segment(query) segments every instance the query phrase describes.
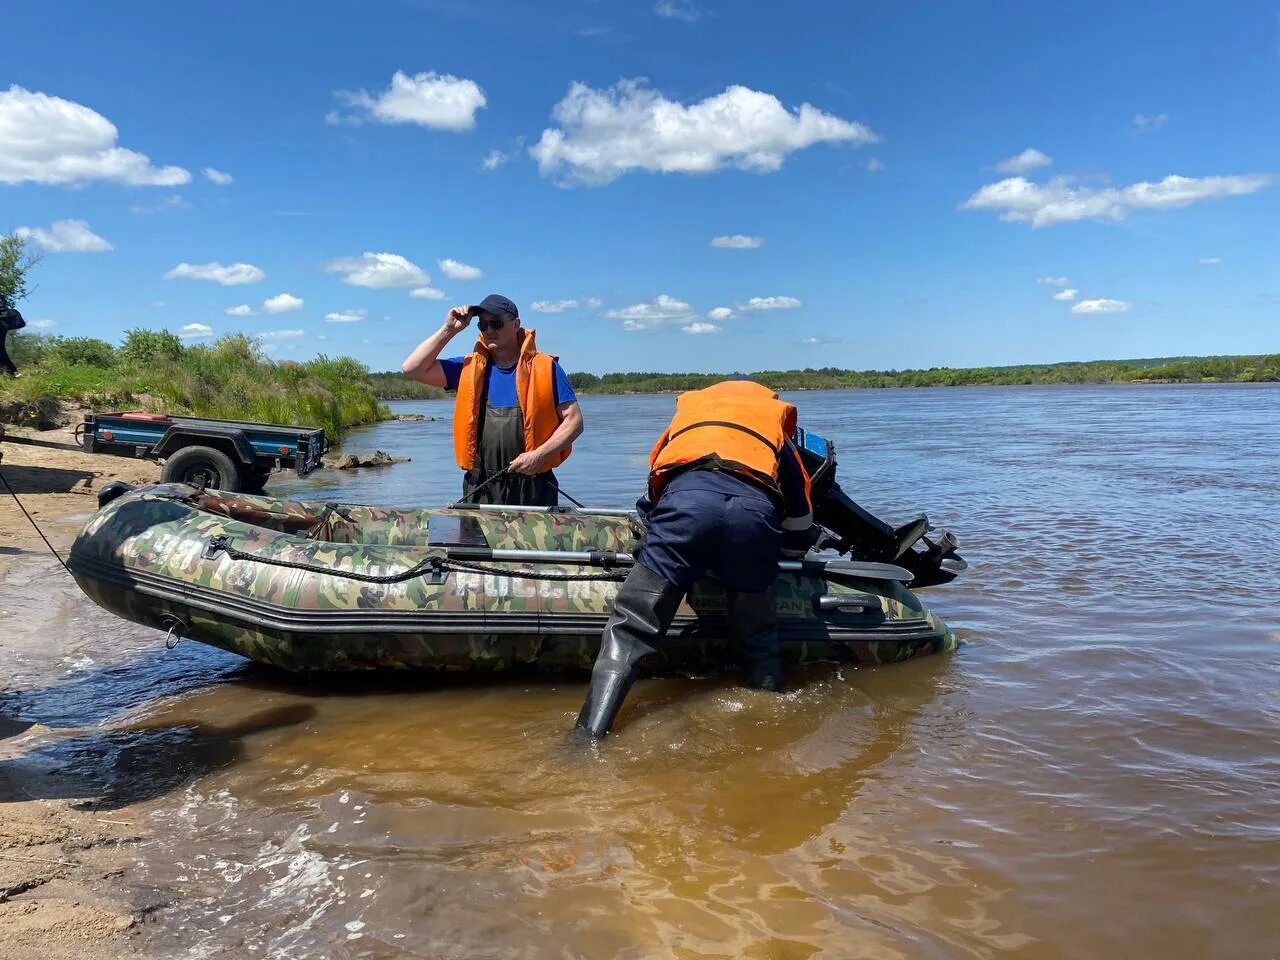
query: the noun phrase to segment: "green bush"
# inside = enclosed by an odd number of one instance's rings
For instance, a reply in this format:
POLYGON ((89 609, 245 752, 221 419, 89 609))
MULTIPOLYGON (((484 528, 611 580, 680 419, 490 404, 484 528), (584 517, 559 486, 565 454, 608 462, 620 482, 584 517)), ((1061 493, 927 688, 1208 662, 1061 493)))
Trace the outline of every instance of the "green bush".
POLYGON ((167 330, 152 330, 136 328, 128 330, 122 344, 117 352, 119 357, 126 362, 139 366, 145 366, 164 361, 177 361, 182 357, 185 349, 181 340, 178 336, 167 330))

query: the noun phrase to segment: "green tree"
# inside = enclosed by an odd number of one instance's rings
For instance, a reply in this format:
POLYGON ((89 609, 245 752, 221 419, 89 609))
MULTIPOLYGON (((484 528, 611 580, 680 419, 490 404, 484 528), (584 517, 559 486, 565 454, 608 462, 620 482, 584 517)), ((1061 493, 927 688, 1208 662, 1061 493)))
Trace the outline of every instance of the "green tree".
POLYGON ((30 272, 44 257, 35 252, 27 239, 16 234, 0 235, 0 305, 14 306, 28 295, 27 279, 30 272))

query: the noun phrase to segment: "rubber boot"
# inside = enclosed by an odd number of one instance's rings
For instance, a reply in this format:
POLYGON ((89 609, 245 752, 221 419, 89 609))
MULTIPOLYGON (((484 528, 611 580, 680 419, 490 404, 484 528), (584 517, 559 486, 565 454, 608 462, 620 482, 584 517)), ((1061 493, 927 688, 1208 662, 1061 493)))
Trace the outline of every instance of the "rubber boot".
POLYGON ((594 740, 608 733, 625 697, 636 677, 636 665, 645 657, 655 652, 666 633, 685 592, 638 562, 631 570, 615 598, 612 615, 602 634, 600 649, 593 667, 588 693, 576 723, 576 728, 582 729, 594 740))
POLYGON ((727 591, 727 605, 729 638, 740 648, 745 670, 745 682, 748 687, 776 692, 782 692, 782 670, 780 646, 776 625, 775 591, 771 588, 762 592, 727 591))

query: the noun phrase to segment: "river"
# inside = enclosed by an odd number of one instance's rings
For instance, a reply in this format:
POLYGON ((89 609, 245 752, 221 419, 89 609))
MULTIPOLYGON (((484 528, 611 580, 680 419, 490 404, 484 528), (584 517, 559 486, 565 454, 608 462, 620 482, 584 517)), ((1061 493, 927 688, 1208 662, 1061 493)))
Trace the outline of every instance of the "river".
MULTIPOLYGON (((641 682, 631 695, 616 734, 595 750, 571 750, 565 741, 586 687, 569 681, 301 680, 249 666, 234 656, 186 642, 166 653, 159 634, 114 619, 86 602, 49 562, 25 562, 6 581, 13 635, 0 664, 19 691, 0 695, 4 714, 55 727, 45 743, 4 765, 52 794, 96 797, 103 809, 137 803, 153 835, 139 851, 139 881, 169 895, 141 944, 165 957, 536 958, 1080 957, 1257 958, 1276 956, 1280 923, 1280 388, 1273 384, 847 391, 793 394, 803 425, 836 441, 843 487, 868 508, 897 521, 922 510, 958 535, 970 568, 957 582, 924 595, 963 641, 956 654, 883 667, 810 667, 782 697, 738 688, 730 678, 641 682)), ((393 405, 440 419, 382 424, 353 434, 346 446, 413 457, 406 465, 274 482, 274 492, 359 502, 434 505, 459 495, 447 401, 393 405)), ((587 433, 559 474, 563 491, 594 505, 629 504, 640 491, 649 445, 674 408, 671 396, 584 397, 587 433)))

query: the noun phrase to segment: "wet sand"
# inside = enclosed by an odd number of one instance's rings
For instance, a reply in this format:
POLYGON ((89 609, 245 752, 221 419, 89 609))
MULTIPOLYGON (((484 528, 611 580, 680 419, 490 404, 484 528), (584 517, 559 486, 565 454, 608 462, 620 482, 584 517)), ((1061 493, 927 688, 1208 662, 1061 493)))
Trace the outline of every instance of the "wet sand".
MULTIPOLYGON (((145 912, 137 891, 130 889, 127 877, 135 863, 134 848, 143 835, 136 816, 127 809, 99 813, 86 798, 41 799, 47 790, 30 776, 16 778, 0 774, 0 960, 32 958, 94 960, 138 955, 130 944, 130 933, 145 912)), ((114 478, 136 483, 158 481, 159 465, 146 461, 88 454, 80 450, 9 442, 11 438, 31 438, 40 442, 76 446, 70 428, 45 431, 7 425, 0 447, 0 470, 25 507, 57 549, 64 550, 87 515, 96 507, 96 491, 114 478)), ((47 549, 8 491, 0 488, 0 633, 5 637, 7 662, 17 653, 6 580, 15 564, 52 565, 47 549)), ((42 724, 12 719, 0 713, 0 767, 54 733, 42 724)), ((11 687, 12 677, 0 679, 0 691, 11 687)), ((50 576, 65 575, 54 565, 50 576)))

